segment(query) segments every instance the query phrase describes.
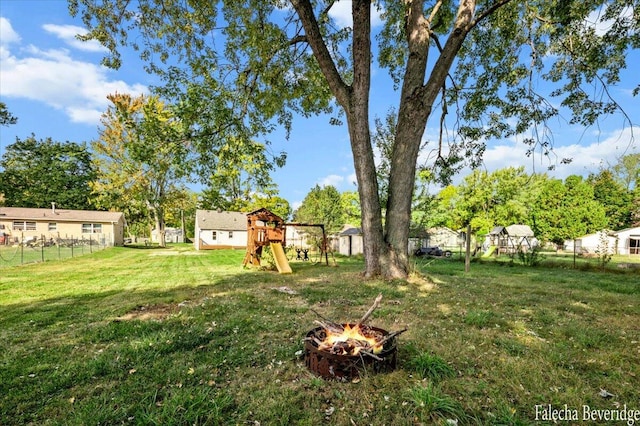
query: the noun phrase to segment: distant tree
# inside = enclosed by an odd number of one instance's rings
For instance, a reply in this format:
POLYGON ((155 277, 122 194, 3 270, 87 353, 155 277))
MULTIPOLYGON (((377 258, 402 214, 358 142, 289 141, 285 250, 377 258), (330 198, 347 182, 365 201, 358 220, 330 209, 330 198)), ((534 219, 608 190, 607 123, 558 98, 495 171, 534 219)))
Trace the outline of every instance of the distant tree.
POLYGON ((247 211, 247 205, 253 205, 256 197, 264 199, 277 196, 278 191, 272 180, 270 173, 277 166, 284 165, 284 157, 275 160, 268 154, 266 145, 250 140, 234 140, 213 148, 205 156, 201 155, 195 160, 200 164, 201 170, 200 175, 205 176, 202 181, 206 186, 201 195, 201 205, 207 209, 219 209, 233 211, 247 211))
POLYGON ((631 217, 633 209, 632 202, 632 192, 628 190, 617 180, 609 169, 604 169, 596 174, 591 173, 586 181, 593 187, 594 197, 604 208, 606 216, 608 220, 608 228, 615 230, 619 230, 630 226, 632 221, 631 217))
POLYGON ((346 191, 341 193, 341 206, 344 216, 344 220, 345 224, 349 224, 357 227, 361 227, 361 211, 359 201, 358 193, 355 191, 346 191))
POLYGON ((533 187, 532 179, 534 178, 526 173, 524 167, 508 167, 494 171, 490 176, 493 189, 493 216, 496 225, 508 226, 512 224, 522 224, 526 223, 529 209, 529 195, 533 187))
POLYGON ((611 169, 618 181, 629 191, 631 202, 630 221, 629 226, 640 226, 640 153, 624 155, 611 169))
POLYGON ((611 167, 611 171, 619 182, 629 191, 637 190, 640 186, 640 153, 628 154, 620 158, 616 164, 611 167))
POLYGON ((458 186, 454 212, 455 220, 461 227, 465 227, 470 224, 473 233, 482 234, 487 234, 495 224, 492 212, 495 203, 490 173, 476 169, 469 175, 464 178, 462 183, 458 186))
POLYGON ((198 207, 198 194, 190 190, 186 190, 175 193, 175 197, 169 205, 166 212, 165 218, 167 227, 171 227, 183 229, 183 223, 184 225, 184 237, 191 238, 194 236, 196 211, 198 207))
POLYGON ((335 187, 330 185, 321 187, 317 184, 306 196, 302 202, 301 206, 294 212, 294 222, 298 222, 324 224, 326 232, 329 234, 338 232, 344 226, 344 217, 341 200, 341 195, 335 187))
POLYGON ((271 195, 256 193, 251 198, 249 201, 240 211, 249 212, 264 208, 281 217, 284 221, 289 221, 292 213, 290 205, 288 201, 281 197, 276 195, 271 195))
POLYGON ((90 183, 96 177, 91 155, 85 143, 67 142, 63 143, 54 141, 50 138, 38 140, 33 135, 23 141, 16 137, 16 142, 7 146, 0 162, 0 193, 4 194, 6 205, 19 207, 50 208, 53 201, 58 208, 72 209, 94 209, 92 201, 90 183))
POLYGON ((545 241, 550 241, 561 247, 565 240, 574 239, 583 235, 596 232, 607 227, 607 219, 604 207, 595 199, 592 186, 579 176, 571 175, 563 182, 557 179, 548 179, 542 183, 537 200, 533 208, 532 216, 534 221, 533 229, 537 237, 545 241))
POLYGON ((12 115, 8 110, 5 103, 4 102, 0 102, 0 126, 7 126, 12 125, 17 123, 17 118, 12 115))
POLYGON ((186 147, 180 122, 175 117, 169 108, 155 96, 139 96, 134 98, 126 94, 115 94, 107 96, 112 104, 102 116, 103 127, 100 131, 100 137, 92 143, 98 175, 93 185, 93 189, 102 207, 124 209, 131 207, 139 211, 146 209, 158 233, 160 246, 166 246, 165 233, 166 213, 183 195, 186 190, 185 181, 188 171, 186 167, 186 147))

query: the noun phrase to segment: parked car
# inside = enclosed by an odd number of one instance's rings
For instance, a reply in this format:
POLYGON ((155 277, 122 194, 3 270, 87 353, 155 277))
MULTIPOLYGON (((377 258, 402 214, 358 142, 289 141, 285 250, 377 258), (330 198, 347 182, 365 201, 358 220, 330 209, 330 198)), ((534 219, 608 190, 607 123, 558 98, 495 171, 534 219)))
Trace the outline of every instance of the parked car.
POLYGON ((419 257, 423 256, 446 257, 450 257, 453 253, 449 250, 443 250, 437 246, 432 246, 430 247, 424 247, 417 249, 414 253, 414 255, 419 257))

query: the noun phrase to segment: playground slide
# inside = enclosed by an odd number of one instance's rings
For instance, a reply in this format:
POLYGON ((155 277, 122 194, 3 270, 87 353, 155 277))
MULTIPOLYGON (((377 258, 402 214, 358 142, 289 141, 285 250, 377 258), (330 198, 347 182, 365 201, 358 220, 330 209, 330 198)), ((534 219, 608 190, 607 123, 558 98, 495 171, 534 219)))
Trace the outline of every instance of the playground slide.
POLYGON ((488 257, 492 255, 495 251, 497 247, 498 246, 491 246, 483 253, 482 257, 488 257))
POLYGON ((277 269, 278 269, 279 273, 283 274, 288 273, 292 273, 292 270, 289 264, 285 254, 282 246, 279 242, 275 243, 270 243, 271 251, 274 257, 277 269))

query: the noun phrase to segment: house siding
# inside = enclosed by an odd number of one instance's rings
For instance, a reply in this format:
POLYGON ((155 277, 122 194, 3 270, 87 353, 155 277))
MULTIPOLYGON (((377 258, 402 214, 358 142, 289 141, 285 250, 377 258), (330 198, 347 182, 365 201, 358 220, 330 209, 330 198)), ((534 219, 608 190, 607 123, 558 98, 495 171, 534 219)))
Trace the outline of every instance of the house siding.
POLYGON ((0 232, 4 236, 5 244, 12 244, 29 238, 62 239, 98 239, 106 245, 123 245, 124 239, 124 215, 120 213, 71 210, 59 210, 26 208, 0 207, 0 232), (14 228, 14 223, 35 224, 34 228, 30 226, 26 229, 14 228), (83 228, 83 224, 90 225, 83 228), (84 232, 88 230, 92 232, 84 232))
POLYGON ((223 211, 197 210, 196 212, 194 245, 196 250, 231 248, 246 249, 247 245, 247 218, 245 213, 223 211), (213 237, 215 231, 216 238, 213 237))

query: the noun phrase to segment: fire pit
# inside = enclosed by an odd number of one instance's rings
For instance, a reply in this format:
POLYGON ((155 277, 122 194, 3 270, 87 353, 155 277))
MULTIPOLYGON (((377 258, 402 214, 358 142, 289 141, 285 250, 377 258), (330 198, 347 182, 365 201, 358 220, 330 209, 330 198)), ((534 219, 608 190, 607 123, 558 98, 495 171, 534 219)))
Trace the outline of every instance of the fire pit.
POLYGON ((356 379, 365 370, 376 372, 390 371, 395 369, 397 361, 397 352, 396 335, 391 335, 385 330, 380 328, 353 324, 340 324, 347 331, 359 328, 362 335, 366 338, 371 339, 371 343, 359 344, 353 342, 354 337, 347 337, 342 340, 331 342, 332 333, 323 327, 318 327, 308 332, 305 339, 304 352, 304 357, 307 368, 316 375, 326 379, 333 379, 345 381, 356 379), (377 347, 375 342, 381 342, 377 347))
POLYGON ((304 340, 304 355, 305 363, 311 372, 326 379, 334 379, 346 381, 360 377, 360 373, 368 368, 374 372, 389 371, 395 369, 397 361, 397 336, 407 330, 405 329, 389 333, 383 329, 366 325, 364 323, 380 303, 382 296, 378 295, 373 304, 360 320, 356 323, 347 323, 339 324, 325 318, 321 321, 315 320, 320 326, 308 332, 304 340))

